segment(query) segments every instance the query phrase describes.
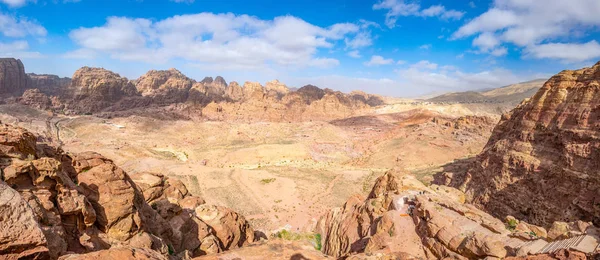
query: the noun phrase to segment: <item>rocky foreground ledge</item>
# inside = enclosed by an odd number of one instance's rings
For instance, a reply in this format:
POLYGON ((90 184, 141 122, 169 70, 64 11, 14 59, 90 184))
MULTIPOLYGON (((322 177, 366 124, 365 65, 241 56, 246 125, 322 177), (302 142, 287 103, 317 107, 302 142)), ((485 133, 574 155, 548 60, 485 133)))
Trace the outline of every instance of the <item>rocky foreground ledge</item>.
MULTIPOLYGON (((2 171, 0 189, 0 256, 9 259, 27 258, 54 259, 64 255, 96 252, 89 257, 102 259, 105 254, 102 250, 110 249, 113 259, 145 257, 153 259, 171 258, 190 258, 240 247, 254 241, 254 231, 244 217, 225 207, 206 205, 203 199, 190 195, 181 181, 166 178, 159 174, 141 173, 130 176, 108 159, 94 152, 69 154, 37 141, 37 137, 23 129, 6 125, 0 125, 0 166, 2 171)), ((65 259, 74 259, 72 255, 65 259)))
POLYGON ((266 240, 261 232, 255 232, 243 216, 225 207, 206 205, 203 199, 190 194, 183 183, 156 173, 137 173, 129 175, 108 159, 94 152, 69 154, 46 144, 24 129, 7 125, 0 125, 0 220, 0 255, 5 259, 299 259, 497 259, 511 257, 538 259, 584 259, 597 251, 599 230, 588 222, 556 222, 548 229, 511 218, 499 220, 469 204, 465 204, 465 194, 454 188, 435 185, 427 187, 409 175, 391 171, 378 178, 368 197, 353 196, 342 207, 332 209, 323 216, 316 227, 317 246, 306 241, 266 240))

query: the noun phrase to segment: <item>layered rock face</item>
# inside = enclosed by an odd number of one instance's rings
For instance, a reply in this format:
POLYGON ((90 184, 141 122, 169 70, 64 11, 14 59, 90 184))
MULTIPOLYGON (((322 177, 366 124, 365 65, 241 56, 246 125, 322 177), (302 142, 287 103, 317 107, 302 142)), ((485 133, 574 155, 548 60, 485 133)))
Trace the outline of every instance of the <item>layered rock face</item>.
POLYGON ((409 186, 403 188, 403 180, 399 180, 394 173, 389 172, 377 179, 375 184, 367 199, 357 195, 352 197, 340 208, 335 208, 326 213, 318 222, 316 231, 321 235, 322 251, 326 254, 336 257, 346 257, 359 253, 373 254, 383 250, 390 255, 403 255, 405 260, 414 257, 426 257, 420 243, 420 239, 415 232, 415 226, 411 218, 406 214, 402 215, 394 201, 402 197, 403 190, 409 186))
POLYGON ((161 71, 152 70, 139 78, 136 82, 136 88, 141 95, 146 96, 153 97, 155 102, 159 104, 166 104, 180 102, 184 102, 188 96, 188 92, 194 83, 194 81, 188 78, 179 71, 175 69, 169 69, 171 70, 161 71))
POLYGON ((12 58, 0 58, 0 94, 19 94, 23 92, 27 87, 29 83, 28 77, 25 73, 23 64, 20 60, 12 58))
MULTIPOLYGON (((123 247, 136 248, 136 250, 105 254, 145 254, 143 250, 152 250, 160 256, 175 255, 199 256, 211 253, 216 253, 246 245, 254 240, 254 231, 243 217, 230 209, 216 206, 204 205, 204 200, 189 194, 186 188, 180 181, 168 179, 159 174, 145 173, 135 174, 133 179, 110 160, 94 152, 68 154, 36 141, 36 137, 25 130, 2 124, 0 128, 0 167, 2 174, 0 181, 0 214, 3 220, 0 225, 0 253, 16 257, 47 257, 56 258, 67 253, 85 253, 123 247)), ((98 253, 90 257, 101 256, 105 253, 98 253)))
POLYGON ((5 85, 4 90, 0 87, 0 93, 11 93, 16 90, 19 95, 27 88, 33 89, 20 98, 21 103, 41 109, 46 109, 69 114, 98 114, 105 117, 136 115, 149 115, 163 118, 254 121, 258 120, 271 121, 310 120, 332 120, 351 116, 362 109, 383 104, 382 100, 377 96, 357 92, 346 94, 328 89, 321 89, 312 85, 305 86, 293 92, 284 84, 276 80, 268 82, 264 86, 256 82, 245 82, 242 87, 236 82, 227 83, 222 77, 207 77, 199 82, 189 78, 176 69, 150 71, 133 82, 107 69, 84 67, 76 71, 71 79, 48 75, 25 74, 21 62, 13 59, 3 59, 5 85))
POLYGON ((593 67, 572 71, 564 71, 552 77, 533 97, 516 108, 509 114, 505 114, 494 130, 489 142, 470 169, 464 174, 439 176, 438 182, 458 187, 466 192, 469 201, 499 217, 511 215, 537 225, 548 226, 556 220, 564 221, 587 220, 600 225, 600 62, 593 67))
POLYGON ((28 87, 33 89, 37 89, 41 92, 49 96, 61 96, 65 94, 65 92, 71 83, 71 78, 61 78, 55 75, 39 74, 29 73, 28 75, 30 79, 30 83, 28 87))
POLYGON ((82 113, 93 113, 112 106, 125 97, 139 95, 133 83, 126 78, 120 76, 120 75, 104 69, 98 68, 83 67, 74 73, 69 89, 69 93, 64 99, 71 104, 70 108, 82 113))

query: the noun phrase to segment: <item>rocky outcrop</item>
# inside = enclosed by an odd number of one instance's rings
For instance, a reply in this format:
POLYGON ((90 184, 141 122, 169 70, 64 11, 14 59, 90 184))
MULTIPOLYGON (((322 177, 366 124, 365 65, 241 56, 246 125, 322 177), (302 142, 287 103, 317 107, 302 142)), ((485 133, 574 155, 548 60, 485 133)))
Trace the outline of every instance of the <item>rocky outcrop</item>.
POLYGON ((104 109, 112 106, 117 102, 126 97, 139 95, 133 83, 126 78, 120 76, 120 75, 105 69, 97 68, 83 67, 74 73, 69 89, 69 94, 64 98, 71 103, 70 109, 74 110, 80 113, 89 113, 98 112, 104 109))
POLYGON ((3 226, 0 230, 0 252, 17 256, 32 256, 43 253, 54 259, 69 252, 80 254, 109 249, 103 253, 80 256, 85 257, 136 254, 137 250, 113 251, 119 247, 142 248, 155 251, 159 255, 199 256, 211 253, 216 253, 246 245, 254 241, 254 231, 243 217, 230 209, 216 206, 204 205, 204 200, 189 193, 183 183, 175 179, 169 179, 159 174, 145 173, 135 174, 133 179, 110 160, 94 152, 67 154, 44 144, 36 144, 36 137, 25 130, 3 124, 0 128, 0 156, 1 182, 0 211, 3 226))
POLYGON ((234 102, 241 100, 243 97, 243 89, 237 82, 233 81, 228 84, 225 90, 225 98, 230 100, 234 102))
POLYGON ((23 94, 19 100, 19 103, 33 107, 42 110, 46 110, 52 108, 52 101, 47 95, 43 93, 38 89, 27 89, 23 94))
POLYGON ((4 182, 0 181, 0 254, 5 259, 14 259, 29 258, 31 259, 47 257, 48 253, 47 241, 38 224, 34 213, 25 200, 20 196, 18 192, 11 188, 4 182))
POLYGON ((208 260, 231 259, 309 259, 313 260, 330 259, 335 259, 335 258, 327 256, 315 249, 314 246, 305 241, 268 240, 260 242, 256 245, 233 250, 213 255, 202 256, 194 259, 195 260, 208 260))
POLYGON ((29 88, 36 89, 45 94, 49 96, 61 96, 65 94, 65 92, 71 83, 71 78, 62 78, 55 75, 41 74, 28 73, 30 80, 29 88))
POLYGON ((136 80, 136 88, 141 95, 153 98, 153 103, 158 105, 163 104, 168 104, 187 101, 188 93, 194 82, 179 71, 175 69, 170 69, 161 71, 151 70, 136 80))
POLYGON ((84 67, 75 72, 72 79, 50 75, 24 74, 22 81, 19 76, 9 76, 24 73, 21 63, 13 59, 5 59, 6 82, 10 82, 11 91, 16 88, 19 95, 27 88, 35 89, 28 92, 19 99, 20 103, 40 109, 69 114, 96 114, 101 117, 117 117, 133 115, 150 116, 158 118, 179 119, 267 121, 314 120, 332 120, 351 116, 366 108, 383 104, 381 97, 360 92, 346 94, 328 89, 322 89, 312 85, 307 85, 295 91, 291 91, 286 85, 276 80, 268 82, 264 86, 256 82, 245 82, 243 87, 236 82, 227 83, 222 77, 207 77, 199 82, 189 78, 176 69, 162 70, 151 70, 133 82, 107 69, 84 67), (25 87, 12 87, 14 82, 22 82, 25 87))
POLYGON ((596 224, 600 224, 600 131, 600 62, 593 67, 572 71, 564 71, 552 77, 531 99, 524 102, 510 113, 503 115, 487 144, 467 173, 438 179, 440 183, 453 185, 467 192, 467 200, 501 218, 510 215, 539 226, 548 226, 555 221, 573 221, 577 220, 592 221, 596 224))
POLYGON ((63 256, 58 259, 63 260, 136 260, 140 259, 151 260, 165 260, 169 259, 169 258, 155 251, 149 249, 143 248, 119 247, 121 248, 110 249, 84 254, 71 254, 63 256))
POLYGON ((0 94, 7 94, 18 95, 22 93, 26 88, 29 84, 28 77, 25 73, 23 64, 20 60, 12 58, 0 58, 0 94))
POLYGON ((406 179, 400 179, 392 172, 388 172, 377 179, 373 188, 367 198, 357 195, 352 197, 340 208, 335 208, 326 213, 318 222, 316 231, 321 234, 322 252, 335 257, 346 257, 359 253, 375 253, 384 250, 419 257, 425 257, 419 238, 415 232, 415 227, 412 221, 405 212, 401 212, 402 208, 393 202, 402 197, 406 189, 412 187, 406 179))
POLYGON ((265 86, 266 91, 272 91, 274 92, 281 97, 282 96, 288 94, 290 91, 288 87, 284 84, 277 80, 273 80, 266 83, 265 86))

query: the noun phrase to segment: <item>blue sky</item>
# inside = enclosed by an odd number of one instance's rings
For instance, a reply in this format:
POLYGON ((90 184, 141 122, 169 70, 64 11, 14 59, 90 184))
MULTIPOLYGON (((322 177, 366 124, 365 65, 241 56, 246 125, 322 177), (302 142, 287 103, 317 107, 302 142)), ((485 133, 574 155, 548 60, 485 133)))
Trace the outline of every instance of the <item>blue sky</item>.
POLYGON ((133 80, 151 69, 177 68, 190 77, 199 80, 206 76, 223 76, 226 80, 266 82, 275 79, 296 87, 311 84, 343 91, 362 90, 370 93, 409 97, 435 93, 489 88, 552 75, 562 70, 590 66, 600 59, 600 0, 493 0, 453 1, 431 0, 338 0, 334 1, 298 0, 281 1, 199 0, 0 0, 0 56, 22 58, 28 72, 56 74, 69 77, 81 66, 105 67, 133 80))

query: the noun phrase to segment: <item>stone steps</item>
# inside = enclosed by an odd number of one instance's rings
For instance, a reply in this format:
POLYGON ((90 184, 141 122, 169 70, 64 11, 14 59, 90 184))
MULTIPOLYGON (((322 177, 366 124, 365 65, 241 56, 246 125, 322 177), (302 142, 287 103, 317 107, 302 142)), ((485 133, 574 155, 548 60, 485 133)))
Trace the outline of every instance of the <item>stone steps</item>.
POLYGON ((571 238, 552 242, 543 247, 537 254, 541 254, 552 253, 557 251, 561 249, 572 249, 586 253, 591 253, 597 250, 599 246, 598 239, 592 236, 588 235, 582 235, 575 237, 571 238))

